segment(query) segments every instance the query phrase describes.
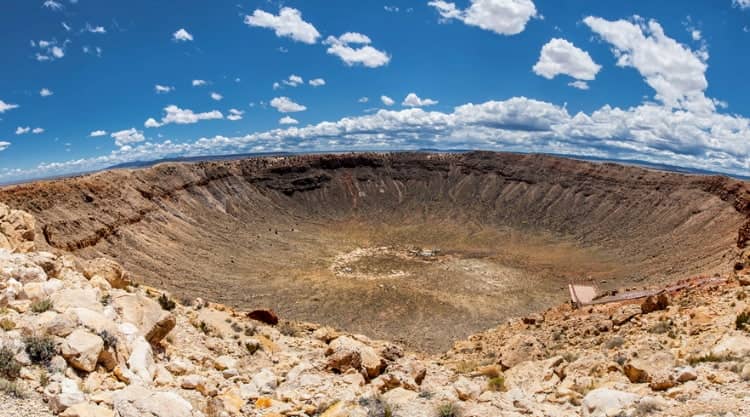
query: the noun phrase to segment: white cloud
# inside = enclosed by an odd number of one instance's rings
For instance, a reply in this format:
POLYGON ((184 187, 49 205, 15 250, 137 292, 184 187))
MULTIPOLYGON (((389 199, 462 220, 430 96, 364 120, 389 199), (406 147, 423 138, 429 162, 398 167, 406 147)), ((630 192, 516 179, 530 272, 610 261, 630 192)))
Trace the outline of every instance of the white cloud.
POLYGON ((223 114, 217 110, 209 111, 211 112, 195 113, 189 109, 182 109, 174 105, 169 105, 164 108, 166 115, 162 117, 161 122, 157 122, 154 118, 148 118, 144 124, 145 127, 150 128, 159 127, 168 124, 193 124, 203 120, 223 119, 223 114))
POLYGON ((702 39, 702 35, 701 31, 696 29, 692 29, 690 32, 693 40, 698 41, 702 39))
POLYGON ((91 33, 104 34, 106 33, 106 29, 102 26, 93 26, 87 23, 86 26, 85 30, 91 33))
POLYGON ((373 68, 383 66, 389 63, 391 58, 388 54, 375 48, 370 46, 371 40, 365 35, 358 33, 347 32, 339 37, 329 36, 324 43, 328 46, 327 53, 338 56, 349 66, 360 64, 366 67, 373 68))
POLYGON ((237 121, 242 119, 243 115, 246 112, 236 109, 232 108, 229 110, 229 114, 227 117, 228 120, 233 121, 237 121))
POLYGON ((66 22, 62 22, 61 24, 65 30, 69 32, 70 30, 71 32, 71 28, 66 22))
POLYGON ((23 127, 19 126, 15 131, 16 136, 17 135, 20 135, 28 133, 31 131, 31 128, 27 126, 28 127, 23 127))
POLYGON ((52 0, 47 0, 43 2, 43 7, 49 8, 49 9, 54 11, 58 11, 63 9, 63 5, 60 3, 56 1, 52 0))
POLYGON ((307 109, 306 106, 297 103, 291 100, 290 98, 282 96, 283 97, 277 97, 271 100, 270 105, 278 111, 282 113, 288 113, 305 111, 307 109))
POLYGON ((429 106, 433 105, 438 104, 438 101, 427 98, 423 99, 419 97, 414 93, 409 93, 405 98, 402 103, 403 106, 414 107, 420 107, 429 106))
POLYGON ((468 25, 475 26, 503 35, 514 35, 522 32, 525 28, 528 21, 538 15, 534 3, 530 0, 471 0, 471 5, 465 10, 458 9, 455 3, 438 0, 428 2, 428 5, 435 7, 444 21, 456 19, 468 25))
POLYGON ((31 131, 31 133, 36 134, 40 134, 44 132, 45 130, 43 128, 37 127, 31 131))
POLYGON ((533 66, 533 70, 536 74, 548 79, 552 79, 561 74, 567 75, 578 80, 594 80, 601 67, 593 61, 588 53, 578 48, 567 40, 558 38, 554 38, 542 47, 538 62, 533 66))
POLYGON ((567 83, 570 86, 576 88, 580 90, 588 90, 589 86, 587 82, 579 80, 578 80, 567 83))
POLYGON ((395 104, 395 101, 391 98, 387 96, 383 95, 380 98, 382 103, 387 106, 391 106, 395 104))
POLYGON ((311 44, 315 44, 321 35, 313 25, 303 20, 300 10, 288 7, 285 7, 280 10, 279 15, 274 15, 270 13, 257 9, 250 15, 245 16, 244 23, 251 26, 273 29, 277 37, 288 37, 296 41, 311 44))
POLYGON ((312 87, 317 87, 326 85, 326 81, 322 78, 314 78, 316 79, 309 80, 309 85, 314 86, 312 87))
POLYGON ((136 143, 145 141, 145 138, 142 132, 135 129, 134 127, 130 129, 124 130, 112 133, 110 136, 115 139, 115 143, 118 147, 122 147, 136 143))
POLYGON ((193 80, 192 81, 192 86, 197 87, 201 86, 205 86, 207 83, 205 80, 197 79, 193 80))
POLYGON ((42 88, 39 93, 41 97, 47 97, 53 95, 54 93, 50 90, 46 88, 42 88))
POLYGON ((357 101, 360 103, 367 103, 369 100, 369 98, 367 97, 360 97, 357 101))
MULTIPOLYGON (((297 75, 293 74, 286 79, 287 80, 282 80, 281 83, 287 86, 294 87, 296 87, 304 83, 304 82, 303 78, 297 75)), ((276 89, 280 88, 280 84, 278 83, 274 83, 274 89, 276 89)))
POLYGON ((714 113, 694 113, 651 103, 624 109, 605 106, 591 113, 569 114, 565 107, 523 97, 514 97, 506 100, 462 105, 449 112, 427 111, 423 109, 383 110, 363 116, 349 117, 302 127, 293 126, 234 137, 217 136, 199 138, 191 142, 148 142, 129 148, 123 147, 111 153, 91 158, 41 164, 29 170, 15 170, 10 173, 0 172, 0 179, 15 179, 73 172, 138 160, 151 160, 169 156, 190 156, 272 151, 345 151, 361 149, 377 150, 434 148, 447 150, 460 148, 565 154, 637 160, 750 175, 750 162, 747 157, 750 153, 750 118, 714 113))
POLYGON ((281 88, 281 84, 278 82, 274 82, 272 87, 273 87, 274 90, 280 89, 281 88))
POLYGON ((11 144, 10 142, 4 141, 0 141, 0 151, 3 151, 7 149, 11 144))
POLYGON ((654 20, 646 21, 637 17, 630 21, 625 20, 609 21, 601 18, 588 16, 582 21, 604 40, 612 45, 618 66, 635 68, 644 78, 647 84, 655 90, 657 100, 672 108, 684 108, 692 111, 711 112, 715 110, 715 103, 703 94, 708 85, 705 75, 707 67, 708 52, 704 49, 695 51, 667 36, 659 23, 654 20))
POLYGON ((155 92, 158 94, 165 94, 170 92, 174 90, 174 86, 167 86, 156 84, 154 88, 155 92))
POLYGON ((144 127, 149 128, 157 128, 161 126, 161 125, 156 119, 152 118, 149 118, 145 121, 144 126, 144 127))
POLYGON ((94 130, 96 131, 92 131, 89 135, 91 137, 99 137, 104 136, 108 133, 104 130, 94 130))
POLYGON ((733 6, 738 7, 742 9, 746 9, 750 8, 750 0, 733 0, 733 6))
POLYGON ((211 92, 210 95, 211 98, 216 101, 219 101, 223 99, 223 96, 220 94, 216 92, 211 92))
POLYGON ((0 100, 0 113, 3 113, 9 110, 11 110, 19 107, 19 105, 7 103, 2 100, 0 100))
POLYGON ((299 123, 297 120, 289 116, 285 116, 279 120, 279 123, 283 125, 295 125, 299 123))
POLYGON ((193 41, 194 39, 192 35, 183 28, 180 29, 173 33, 173 40, 176 41, 183 41, 181 42, 189 41, 193 41))
POLYGON ((395 13, 399 12, 399 7, 397 6, 393 6, 385 5, 384 8, 384 10, 388 12, 395 13))

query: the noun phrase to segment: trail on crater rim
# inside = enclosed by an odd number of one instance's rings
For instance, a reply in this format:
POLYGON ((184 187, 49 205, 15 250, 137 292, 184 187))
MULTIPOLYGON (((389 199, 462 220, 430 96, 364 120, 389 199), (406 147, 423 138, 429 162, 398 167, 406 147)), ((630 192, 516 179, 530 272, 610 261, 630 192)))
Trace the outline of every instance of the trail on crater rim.
POLYGON ((120 262, 138 278, 179 295, 196 296, 245 308, 271 307, 287 318, 318 322, 405 343, 429 351, 445 350, 453 341, 492 326, 509 317, 532 313, 565 300, 567 281, 591 278, 606 288, 658 282, 686 276, 723 272, 732 267, 738 246, 743 247, 750 237, 750 195, 746 183, 722 177, 691 176, 618 165, 585 162, 547 156, 477 152, 465 154, 434 154, 412 153, 324 155, 256 158, 233 161, 164 164, 137 170, 118 170, 78 177, 0 188, 0 201, 33 214, 38 219, 38 247, 77 252, 81 257, 108 256, 120 262), (429 260, 410 257, 409 250, 439 249, 439 256, 429 260))

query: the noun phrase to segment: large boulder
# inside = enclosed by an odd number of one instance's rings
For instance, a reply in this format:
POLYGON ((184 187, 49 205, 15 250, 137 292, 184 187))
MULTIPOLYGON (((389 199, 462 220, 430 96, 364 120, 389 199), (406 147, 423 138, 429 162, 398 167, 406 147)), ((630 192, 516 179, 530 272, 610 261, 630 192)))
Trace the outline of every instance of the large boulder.
POLYGON ((582 413, 584 417, 611 417, 620 415, 627 408, 635 403, 639 399, 638 395, 626 392, 609 389, 596 389, 589 392, 584 398, 582 404, 582 413))
POLYGON ((674 375, 675 360, 673 355, 667 352, 658 352, 648 356, 642 355, 642 357, 632 359, 624 365, 623 370, 631 383, 649 383, 649 386, 654 390, 660 391, 668 389, 676 385, 676 381, 674 375))
POLYGON ((94 371, 100 354, 104 346, 103 340, 98 336, 82 329, 76 329, 66 337, 62 347, 62 356, 75 368, 83 371, 90 372, 94 371))
POLYGON ((203 414, 196 410, 190 403, 175 392, 167 391, 152 391, 141 386, 132 385, 124 389, 113 394, 113 403, 116 417, 197 417, 203 414))
POLYGON ((91 279, 97 276, 104 278, 109 283, 112 288, 123 289, 132 284, 126 272, 119 263, 106 258, 99 258, 87 261, 83 265, 83 272, 87 279, 91 279))
POLYGON ((744 334, 736 333, 732 334, 730 333, 724 335, 716 344, 711 351, 712 354, 719 357, 729 357, 738 358, 750 356, 750 337, 744 334))
POLYGON ((385 361, 377 353, 375 349, 363 343, 348 336, 342 336, 337 338, 330 343, 326 353, 328 357, 327 368, 336 372, 345 372, 349 369, 354 369, 361 372, 367 379, 377 377, 385 368, 385 361))
POLYGON ((77 383, 73 379, 63 378, 56 390, 51 390, 49 385, 45 391, 49 408, 55 413, 60 413, 71 407, 84 402, 86 398, 79 388, 77 383))
POLYGON ((112 296, 111 303, 124 322, 128 322, 135 325, 150 343, 155 344, 162 340, 174 327, 176 323, 175 317, 167 311, 163 310, 156 301, 141 294, 123 293, 112 296))
POLYGON ((35 220, 30 214, 23 211, 10 209, 7 205, 0 203, 0 249, 6 249, 13 252, 31 252, 35 250, 35 220))

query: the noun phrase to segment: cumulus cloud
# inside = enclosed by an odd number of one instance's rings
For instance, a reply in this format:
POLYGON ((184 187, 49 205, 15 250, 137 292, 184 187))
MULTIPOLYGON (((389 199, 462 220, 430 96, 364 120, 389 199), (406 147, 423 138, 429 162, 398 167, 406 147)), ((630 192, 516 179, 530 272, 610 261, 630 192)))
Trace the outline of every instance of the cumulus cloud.
POLYGON ((3 151, 7 149, 11 144, 10 142, 4 141, 0 141, 0 151, 3 151))
POLYGON ((409 93, 405 98, 402 103, 403 106, 412 107, 420 107, 429 106, 433 105, 438 104, 438 101, 427 98, 423 99, 418 96, 414 93, 409 93))
POLYGON ((197 87, 201 86, 205 86, 207 83, 205 80, 197 79, 193 80, 192 81, 192 86, 197 87))
POLYGON ((309 85, 313 86, 314 87, 324 86, 326 83, 326 81, 322 78, 314 78, 316 79, 309 80, 309 85))
POLYGON ((462 10, 457 7, 455 3, 438 0, 428 2, 429 6, 435 7, 444 21, 455 19, 468 25, 475 26, 503 35, 514 35, 522 32, 525 28, 528 21, 538 15, 534 3, 530 0, 471 0, 470 6, 466 9, 462 10))
POLYGON ((143 126, 149 128, 153 128, 162 126, 168 124, 193 124, 203 120, 223 119, 223 115, 220 111, 216 110, 200 113, 196 113, 190 109, 182 109, 175 105, 170 105, 164 108, 165 115, 162 118, 160 123, 153 118, 147 119, 143 126))
MULTIPOLYGON (((564 106, 523 97, 514 97, 506 100, 461 105, 448 112, 429 111, 419 108, 410 108, 397 111, 383 109, 371 114, 300 127, 294 126, 234 137, 217 136, 200 138, 190 142, 175 143, 168 141, 153 143, 148 142, 93 158, 41 164, 30 170, 15 171, 10 174, 0 173, 1 178, 23 178, 80 171, 84 168, 101 168, 124 162, 173 156, 189 156, 271 151, 374 150, 435 148, 450 149, 465 148, 522 152, 538 152, 637 160, 750 175, 750 162, 747 157, 750 153, 750 118, 716 113, 696 113, 652 103, 624 109, 605 106, 591 113, 570 114, 564 106)), ((132 135, 139 133, 132 128, 132 135)))
POLYGON ((271 100, 270 105, 278 111, 282 113, 289 113, 305 111, 307 108, 306 106, 299 104, 293 101, 287 97, 283 96, 281 97, 277 97, 271 100))
POLYGON ((279 123, 283 125, 295 125, 299 123, 297 120, 289 116, 285 116, 279 120, 279 123))
POLYGON ((15 131, 15 132, 16 135, 20 135, 25 134, 31 131, 31 128, 27 126, 28 127, 23 127, 19 126, 15 131))
POLYGON ((578 48, 567 40, 558 38, 554 38, 542 47, 538 62, 533 66, 533 70, 536 74, 548 79, 552 79, 561 74, 569 76, 578 80, 594 80, 601 67, 600 65, 596 64, 588 53, 578 48))
POLYGON ((338 56, 344 62, 350 66, 359 64, 371 68, 381 67, 389 63, 391 58, 388 54, 371 46, 371 42, 370 38, 360 33, 348 32, 338 37, 330 36, 323 42, 328 46, 327 53, 338 56))
POLYGON ((155 92, 158 94, 165 94, 170 92, 174 90, 174 87, 170 86, 167 86, 156 84, 154 88, 155 92))
POLYGON ((580 90, 588 90, 589 86, 587 82, 579 80, 569 82, 568 85, 574 88, 576 88, 580 90))
POLYGON ((236 109, 232 108, 229 110, 229 114, 227 117, 228 120, 233 121, 237 121, 242 119, 243 115, 246 112, 236 109))
POLYGON ((7 103, 2 100, 0 100, 0 113, 5 113, 6 111, 14 109, 19 107, 19 105, 7 103))
POLYGON ((304 84, 304 79, 300 76, 293 74, 286 79, 280 82, 276 82, 272 85, 274 90, 282 88, 282 85, 293 87, 296 87, 300 85, 304 84))
POLYGON ((193 41, 194 39, 192 34, 191 34, 183 28, 180 29, 173 33, 173 40, 177 42, 193 41))
POLYGON ((44 129, 40 127, 37 127, 32 130, 33 135, 34 134, 40 134, 44 132, 45 131, 44 129))
POLYGON ((367 97, 360 97, 357 101, 360 103, 367 103, 369 100, 369 98, 367 97))
POLYGON ((628 20, 609 21, 601 18, 589 16, 582 21, 605 41, 611 44, 619 67, 634 67, 644 78, 647 84, 656 91, 656 99, 669 107, 687 109, 692 111, 709 112, 715 110, 715 102, 705 96, 704 92, 708 86, 706 76, 708 53, 705 49, 695 51, 667 36, 659 23, 654 20, 647 21, 638 17, 628 20))
POLYGON ((277 37, 287 37, 297 41, 309 44, 315 44, 320 36, 318 30, 310 23, 303 20, 301 12, 296 9, 288 7, 283 7, 277 16, 259 9, 255 10, 252 15, 246 15, 244 19, 244 23, 250 26, 265 28, 274 30, 277 37))
POLYGON ((381 102, 385 105, 387 106, 391 106, 395 104, 395 101, 391 98, 387 96, 383 95, 380 98, 381 102))
POLYGON ((145 136, 144 138, 143 132, 139 131, 134 128, 124 130, 112 133, 110 136, 115 139, 115 143, 118 147, 122 147, 130 145, 136 143, 145 141, 145 136))
POLYGON ((41 97, 47 97, 53 95, 54 93, 50 90, 46 88, 42 88, 39 93, 41 97))
POLYGON ((219 101, 223 99, 223 96, 220 94, 216 92, 211 92, 210 95, 211 98, 216 101, 219 101))
POLYGON ((32 40, 30 45, 41 50, 35 54, 35 59, 40 62, 51 61, 65 57, 65 52, 64 47, 71 41, 67 40, 60 45, 56 40, 49 41, 45 40, 40 40, 36 42, 32 40))
POLYGON ((750 9, 750 0, 733 0, 733 6, 738 7, 742 9, 750 9))
POLYGON ((91 137, 99 137, 104 136, 108 133, 106 131, 102 130, 94 130, 96 131, 92 131, 89 135, 91 137))

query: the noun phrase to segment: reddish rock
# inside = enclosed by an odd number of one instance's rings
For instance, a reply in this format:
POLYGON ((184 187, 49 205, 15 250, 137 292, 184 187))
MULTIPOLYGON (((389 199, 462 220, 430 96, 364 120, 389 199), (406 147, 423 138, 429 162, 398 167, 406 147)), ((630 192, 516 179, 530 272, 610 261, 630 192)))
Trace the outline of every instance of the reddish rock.
POLYGON ((656 311, 665 310, 669 306, 669 302, 668 297, 664 294, 660 294, 657 296, 651 296, 646 299, 641 305, 641 310, 643 314, 647 314, 656 311))
POLYGON ((255 310, 247 313, 247 317, 251 319, 265 323, 265 324, 274 325, 278 324, 279 320, 278 316, 276 314, 273 310, 269 309, 261 309, 255 310))

